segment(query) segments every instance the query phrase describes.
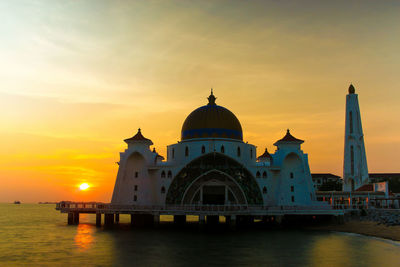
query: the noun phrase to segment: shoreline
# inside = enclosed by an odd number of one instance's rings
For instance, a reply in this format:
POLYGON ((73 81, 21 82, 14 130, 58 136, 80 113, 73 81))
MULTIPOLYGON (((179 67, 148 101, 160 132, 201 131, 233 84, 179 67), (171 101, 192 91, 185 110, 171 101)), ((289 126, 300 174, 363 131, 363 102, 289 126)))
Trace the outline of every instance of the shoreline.
POLYGON ((340 224, 334 224, 314 226, 306 227, 310 230, 321 231, 332 231, 339 232, 352 233, 381 238, 382 238, 394 241, 400 241, 400 225, 392 226, 387 226, 383 224, 379 224, 373 221, 364 221, 353 220, 340 224))

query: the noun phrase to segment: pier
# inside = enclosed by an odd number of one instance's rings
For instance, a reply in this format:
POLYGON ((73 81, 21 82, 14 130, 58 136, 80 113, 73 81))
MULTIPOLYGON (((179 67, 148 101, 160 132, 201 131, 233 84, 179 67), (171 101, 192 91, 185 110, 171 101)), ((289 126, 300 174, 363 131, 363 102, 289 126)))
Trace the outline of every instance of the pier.
POLYGON ((56 210, 68 214, 68 225, 79 224, 79 214, 95 214, 96 218, 96 226, 102 226, 102 218, 104 218, 104 226, 109 227, 119 222, 120 215, 126 214, 131 216, 131 224, 135 226, 157 225, 160 221, 160 215, 172 215, 174 219, 174 223, 178 225, 185 224, 187 215, 198 216, 198 224, 217 224, 219 221, 219 216, 224 216, 226 223, 233 227, 237 224, 250 224, 256 219, 264 221, 273 221, 279 224, 283 218, 294 217, 331 217, 338 222, 342 222, 345 215, 352 212, 357 212, 363 209, 374 209, 399 210, 400 197, 394 197, 386 198, 383 193, 349 192, 317 192, 317 196, 320 201, 320 205, 306 206, 262 206, 240 205, 168 205, 160 206, 124 205, 96 202, 77 202, 63 201, 56 204, 56 210))
POLYGON ((232 225, 247 223, 251 223, 256 219, 281 221, 284 216, 328 216, 341 217, 345 215, 345 210, 341 209, 333 209, 328 205, 302 207, 296 206, 262 207, 258 206, 236 205, 229 206, 225 205, 202 205, 196 206, 192 205, 174 206, 148 206, 126 205, 116 205, 107 203, 87 202, 60 202, 56 204, 56 210, 68 214, 68 224, 79 224, 79 214, 96 214, 96 225, 101 227, 102 217, 104 218, 104 226, 111 226, 115 223, 118 223, 120 214, 127 214, 131 216, 131 224, 139 226, 158 224, 160 220, 160 215, 172 215, 174 219, 174 224, 184 224, 186 221, 186 216, 191 215, 198 216, 199 220, 199 224, 217 224, 219 220, 219 216, 224 216, 227 224, 232 225))

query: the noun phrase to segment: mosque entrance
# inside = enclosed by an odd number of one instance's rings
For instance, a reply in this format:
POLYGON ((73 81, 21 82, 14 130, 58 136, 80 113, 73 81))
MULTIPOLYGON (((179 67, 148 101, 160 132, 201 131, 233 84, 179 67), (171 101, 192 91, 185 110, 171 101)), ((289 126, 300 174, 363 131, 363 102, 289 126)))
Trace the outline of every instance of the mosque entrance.
POLYGON ((230 179, 224 175, 220 173, 211 172, 209 175, 205 175, 194 182, 190 187, 186 193, 184 197, 184 204, 199 205, 223 205, 242 204, 246 204, 245 196, 241 189, 230 179))
POLYGON ((255 179, 249 171, 240 164, 227 156, 217 153, 210 153, 192 161, 176 174, 168 190, 166 198, 166 204, 185 205, 230 205, 234 204, 245 205, 262 205, 263 201, 261 193, 255 179))
POLYGON ((225 204, 225 195, 226 191, 225 186, 203 186, 202 191, 202 195, 203 203, 201 204, 210 205, 221 205, 225 204))

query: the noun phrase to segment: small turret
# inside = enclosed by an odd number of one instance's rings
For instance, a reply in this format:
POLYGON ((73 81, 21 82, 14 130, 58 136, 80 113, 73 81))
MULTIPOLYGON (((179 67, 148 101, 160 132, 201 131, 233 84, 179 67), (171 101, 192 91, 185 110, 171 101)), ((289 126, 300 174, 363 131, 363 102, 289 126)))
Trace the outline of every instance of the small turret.
POLYGON ((137 133, 133 137, 123 140, 128 144, 128 148, 129 148, 134 145, 145 145, 149 146, 154 144, 153 143, 151 140, 144 137, 141 132, 141 129, 139 128, 137 133))
POLYGON ((258 162, 268 162, 272 163, 272 157, 269 153, 267 149, 268 148, 265 148, 265 152, 260 156, 257 159, 258 162))

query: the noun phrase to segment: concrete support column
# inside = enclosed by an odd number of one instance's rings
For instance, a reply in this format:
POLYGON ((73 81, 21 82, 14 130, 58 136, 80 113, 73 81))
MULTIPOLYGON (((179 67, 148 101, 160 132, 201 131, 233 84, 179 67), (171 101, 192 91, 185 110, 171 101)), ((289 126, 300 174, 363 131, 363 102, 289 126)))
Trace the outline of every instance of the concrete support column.
POLYGON ((275 217, 275 221, 277 224, 281 224, 283 220, 283 215, 278 215, 276 216, 275 217))
POLYGON ((219 223, 219 216, 217 215, 207 215, 206 220, 207 225, 218 225, 219 223))
POLYGON ((114 214, 110 213, 112 214, 107 214, 107 212, 104 216, 105 221, 104 225, 107 227, 112 227, 114 223, 114 214))
POLYGON ((73 215, 73 224, 79 224, 79 212, 74 212, 73 215))
POLYGON ((153 216, 153 225, 156 227, 158 227, 160 223, 160 215, 158 214, 154 215, 153 216))
POLYGON ((236 215, 229 215, 231 216, 226 216, 226 224, 228 225, 229 229, 234 230, 236 230, 236 215))
POLYGON ((96 213, 96 227, 101 227, 101 213, 96 213))
POLYGON ((174 224, 179 225, 184 225, 186 222, 186 216, 184 215, 174 215, 174 224))
POLYGON ((199 215, 199 224, 200 228, 203 228, 205 225, 205 215, 199 215))
POLYGON ((72 218, 74 218, 74 214, 72 212, 68 212, 68 225, 72 225, 74 223, 74 219, 72 218))
POLYGON ((134 214, 130 214, 131 218, 131 225, 134 225, 134 218, 135 220, 134 214))
POLYGON ((119 223, 119 216, 120 216, 117 212, 115 215, 115 223, 119 223))

